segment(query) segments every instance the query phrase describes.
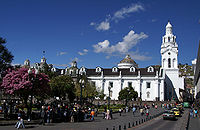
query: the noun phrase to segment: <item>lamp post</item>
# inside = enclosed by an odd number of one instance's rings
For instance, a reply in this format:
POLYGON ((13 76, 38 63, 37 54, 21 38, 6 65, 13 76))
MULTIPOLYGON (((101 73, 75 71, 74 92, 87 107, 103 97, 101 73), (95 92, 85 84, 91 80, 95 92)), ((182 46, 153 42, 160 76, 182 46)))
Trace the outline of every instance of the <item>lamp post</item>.
POLYGON ((110 98, 111 86, 108 86, 109 95, 108 100, 108 109, 110 109, 110 98))
POLYGON ((32 71, 29 67, 28 73, 29 75, 29 79, 33 84, 31 90, 31 94, 30 99, 31 97, 30 103, 30 107, 28 111, 28 115, 29 113, 28 117, 29 115, 28 120, 29 121, 31 121, 32 107, 33 101, 32 103, 33 97, 33 92, 36 80, 37 80, 37 75, 39 74, 39 70, 37 69, 35 69, 36 78, 35 79, 33 75, 32 77, 32 71))
POLYGON ((82 79, 79 80, 81 92, 80 95, 80 104, 82 107, 82 89, 84 86, 84 80, 82 79))

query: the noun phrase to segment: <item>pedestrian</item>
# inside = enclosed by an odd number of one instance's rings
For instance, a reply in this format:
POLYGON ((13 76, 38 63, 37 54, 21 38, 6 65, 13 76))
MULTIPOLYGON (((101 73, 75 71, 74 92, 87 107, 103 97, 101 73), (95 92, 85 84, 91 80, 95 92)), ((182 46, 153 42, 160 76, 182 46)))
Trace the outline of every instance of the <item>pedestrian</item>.
POLYGON ((110 109, 110 118, 113 119, 112 113, 112 109, 110 109))
POLYGON ((194 110, 190 109, 190 117, 193 117, 193 111, 194 110))
POLYGON ((140 111, 141 116, 143 116, 144 112, 143 114, 143 108, 141 106, 140 111))
POLYGON ((45 106, 42 106, 42 108, 41 115, 40 115, 42 119, 41 123, 44 125, 45 125, 45 119, 46 115, 45 110, 45 106))
POLYGON ((23 129, 24 128, 25 128, 24 122, 22 117, 22 113, 21 110, 18 114, 18 122, 16 123, 15 128, 19 129, 22 124, 23 129))
POLYGON ((126 107, 125 110, 126 108, 126 113, 128 113, 128 109, 129 109, 127 105, 126 107))
POLYGON ((146 115, 148 118, 149 114, 149 109, 146 109, 146 115))
POLYGON ((136 107, 134 106, 133 105, 132 111, 134 116, 135 110, 136 112, 136 107))
POLYGON ((107 120, 111 119, 110 115, 110 111, 108 110, 107 109, 106 118, 107 120))
POLYGON ((91 121, 93 121, 94 120, 95 112, 93 108, 90 115, 91 115, 91 121))
POLYGON ((198 111, 195 107, 194 112, 194 117, 198 117, 197 116, 198 111))
POLYGON ((121 115, 122 109, 120 107, 119 109, 120 117, 121 115))

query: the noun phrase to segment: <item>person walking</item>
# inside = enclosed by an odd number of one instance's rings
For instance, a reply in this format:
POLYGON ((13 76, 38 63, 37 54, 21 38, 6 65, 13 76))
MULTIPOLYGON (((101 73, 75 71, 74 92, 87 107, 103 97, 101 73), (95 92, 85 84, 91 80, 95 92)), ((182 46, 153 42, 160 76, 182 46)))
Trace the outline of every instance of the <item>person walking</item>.
POLYGON ((194 117, 198 117, 197 116, 198 111, 195 107, 194 112, 194 117))
POLYGON ((108 110, 107 109, 106 118, 108 120, 112 119, 111 118, 110 115, 110 111, 108 110))
POLYGON ((136 107, 134 106, 133 105, 132 111, 134 116, 135 110, 136 112, 136 107))
POLYGON ((95 112, 93 108, 90 115, 91 115, 91 121, 93 121, 94 120, 95 112))
POLYGON ((146 115, 148 118, 149 114, 149 109, 146 109, 146 115))
POLYGON ((24 122, 22 117, 22 113, 21 110, 18 114, 18 120, 20 120, 16 123, 15 128, 19 129, 22 124, 22 128, 25 128, 24 122))
POLYGON ((45 110, 45 106, 42 106, 42 108, 41 115, 40 115, 42 119, 41 122, 44 126, 45 125, 45 121, 46 115, 45 110))
POLYGON ((120 107, 119 109, 120 117, 121 115, 122 109, 120 107))

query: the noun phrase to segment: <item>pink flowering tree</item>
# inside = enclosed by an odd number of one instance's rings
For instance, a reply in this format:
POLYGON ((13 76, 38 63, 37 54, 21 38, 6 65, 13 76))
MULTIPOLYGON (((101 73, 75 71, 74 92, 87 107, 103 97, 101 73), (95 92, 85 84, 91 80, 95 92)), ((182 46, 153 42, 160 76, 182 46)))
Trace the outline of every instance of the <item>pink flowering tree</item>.
POLYGON ((50 92, 50 87, 48 84, 49 80, 48 76, 43 73, 40 73, 36 75, 34 70, 33 69, 32 74, 28 74, 28 69, 26 68, 19 68, 21 69, 14 70, 10 70, 3 79, 1 87, 5 94, 13 95, 14 96, 18 96, 23 99, 24 102, 27 107, 27 102, 29 95, 38 96, 45 98, 50 92))

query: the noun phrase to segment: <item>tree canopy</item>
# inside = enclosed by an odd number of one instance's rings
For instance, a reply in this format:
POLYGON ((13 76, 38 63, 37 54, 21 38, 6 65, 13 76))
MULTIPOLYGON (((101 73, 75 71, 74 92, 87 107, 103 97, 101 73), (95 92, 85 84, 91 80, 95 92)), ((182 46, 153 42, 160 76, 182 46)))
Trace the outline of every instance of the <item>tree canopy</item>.
POLYGON ((131 87, 127 87, 121 90, 119 93, 118 99, 121 100, 127 99, 125 100, 129 101, 135 99, 138 97, 138 93, 132 88, 134 87, 129 86, 131 87))
POLYGON ((77 80, 76 87, 76 96, 79 97, 80 97, 81 89, 82 86, 82 97, 85 99, 90 99, 92 101, 97 97, 98 97, 99 94, 97 90, 95 85, 88 81, 87 77, 85 75, 81 75, 83 76, 79 77, 79 80, 77 80), (84 84, 80 84, 79 82, 81 79, 84 80, 84 84))
POLYGON ((60 75, 62 76, 57 76, 52 78, 50 82, 51 92, 52 90, 52 96, 60 97, 61 98, 65 98, 67 94, 69 100, 71 101, 69 102, 73 102, 73 101, 75 97, 75 86, 71 77, 66 75, 60 75))
POLYGON ((12 56, 11 52, 9 52, 5 45, 6 44, 6 40, 1 37, 0 38, 0 74, 2 74, 8 67, 12 61, 13 59, 13 54, 12 56))
POLYGON ((25 100, 27 100, 27 99, 29 95, 42 96, 44 97, 48 95, 50 91, 50 88, 48 84, 49 81, 48 76, 43 73, 40 73, 36 75, 34 69, 32 73, 33 74, 28 74, 28 69, 26 68, 20 68, 16 70, 12 70, 8 71, 6 75, 3 79, 2 85, 0 86, 3 91, 7 94, 19 96, 25 100))

